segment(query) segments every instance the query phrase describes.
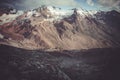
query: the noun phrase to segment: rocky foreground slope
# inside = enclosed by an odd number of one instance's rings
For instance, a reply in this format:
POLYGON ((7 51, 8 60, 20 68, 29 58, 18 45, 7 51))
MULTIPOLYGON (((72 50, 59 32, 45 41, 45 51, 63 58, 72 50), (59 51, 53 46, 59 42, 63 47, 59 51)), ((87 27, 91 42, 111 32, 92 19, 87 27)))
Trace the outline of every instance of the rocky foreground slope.
POLYGON ((119 77, 120 71, 120 63, 119 65, 120 57, 120 48, 112 48, 98 49, 94 49, 82 51, 55 51, 51 52, 41 51, 30 51, 13 47, 2 45, 0 47, 0 79, 3 80, 120 80, 120 75, 119 77))
POLYGON ((116 47, 120 47, 120 13, 116 11, 102 12, 103 11, 98 12, 86 11, 82 9, 72 9, 75 11, 73 12, 69 10, 67 11, 62 10, 59 8, 42 6, 42 7, 33 10, 22 12, 23 11, 19 11, 11 10, 13 11, 7 14, 2 14, 0 17, 0 44, 4 44, 13 46, 26 49, 60 49, 64 50, 83 49, 99 48, 116 47))

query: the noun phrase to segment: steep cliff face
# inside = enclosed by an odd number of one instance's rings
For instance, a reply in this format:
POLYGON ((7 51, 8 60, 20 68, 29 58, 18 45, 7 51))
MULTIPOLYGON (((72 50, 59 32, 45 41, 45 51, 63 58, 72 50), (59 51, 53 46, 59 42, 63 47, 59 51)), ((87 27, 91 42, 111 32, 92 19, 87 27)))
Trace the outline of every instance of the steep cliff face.
POLYGON ((8 16, 12 14, 8 14, 6 20, 7 20, 10 18, 10 21, 4 22, 6 21, 2 21, 4 16, 3 14, 0 18, 1 22, 0 29, 0 44, 5 44, 22 48, 29 49, 65 49, 69 50, 76 49, 87 49, 96 48, 115 47, 119 47, 120 42, 119 29, 118 31, 119 25, 120 17, 117 18, 115 17, 119 15, 119 13, 114 11, 108 12, 103 12, 106 14, 102 14, 102 12, 97 13, 93 14, 87 11, 80 10, 74 9, 74 11, 72 14, 71 11, 66 11, 58 9, 51 7, 42 6, 42 7, 29 11, 24 12, 20 14, 21 13, 19 11, 19 15, 12 19, 8 16), (113 23, 114 27, 110 24, 111 18, 112 18, 119 20, 113 23), (113 15, 116 14, 118 15, 113 15), (103 19, 102 17, 103 15, 103 19))

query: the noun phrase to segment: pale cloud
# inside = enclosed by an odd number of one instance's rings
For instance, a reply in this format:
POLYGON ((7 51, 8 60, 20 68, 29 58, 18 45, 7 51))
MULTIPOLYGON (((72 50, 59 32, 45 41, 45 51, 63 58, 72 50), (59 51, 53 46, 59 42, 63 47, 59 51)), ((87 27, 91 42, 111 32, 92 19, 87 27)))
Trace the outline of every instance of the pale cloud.
POLYGON ((79 2, 78 4, 76 0, 25 0, 21 3, 23 4, 17 4, 17 5, 28 8, 33 8, 38 7, 42 5, 46 5, 59 6, 65 6, 78 7, 79 6, 79 2))
POLYGON ((94 4, 93 0, 86 0, 87 4, 91 6, 94 6, 94 4))
POLYGON ((120 8, 120 0, 98 0, 98 3, 103 6, 113 9, 115 9, 119 10, 120 8))

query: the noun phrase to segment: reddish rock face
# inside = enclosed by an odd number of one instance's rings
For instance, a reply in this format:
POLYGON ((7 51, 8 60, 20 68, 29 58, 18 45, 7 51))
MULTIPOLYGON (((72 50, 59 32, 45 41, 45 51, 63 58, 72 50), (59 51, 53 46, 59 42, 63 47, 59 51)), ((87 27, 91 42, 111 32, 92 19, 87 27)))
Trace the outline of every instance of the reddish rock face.
POLYGON ((4 24, 0 26, 0 33, 2 34, 7 38, 12 38, 14 40, 23 40, 25 38, 29 37, 33 29, 34 28, 30 25, 30 21, 28 20, 29 21, 25 20, 21 20, 21 22, 14 20, 14 21, 7 23, 4 24))

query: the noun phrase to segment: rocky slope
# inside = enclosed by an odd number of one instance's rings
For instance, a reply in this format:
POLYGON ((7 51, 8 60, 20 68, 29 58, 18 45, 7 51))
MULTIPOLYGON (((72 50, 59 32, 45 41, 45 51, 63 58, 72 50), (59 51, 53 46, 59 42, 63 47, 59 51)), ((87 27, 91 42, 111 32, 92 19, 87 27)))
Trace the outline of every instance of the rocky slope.
POLYGON ((120 75, 119 77, 120 71, 120 63, 119 65, 120 57, 120 48, 111 48, 99 49, 95 49, 79 51, 56 51, 50 52, 35 50, 37 51, 30 51, 13 47, 2 45, 0 47, 0 79, 3 80, 120 80, 120 75))
POLYGON ((103 12, 94 13, 80 9, 72 9, 75 11, 73 12, 69 10, 67 11, 62 10, 59 8, 42 6, 36 9, 28 11, 22 12, 19 11, 14 14, 3 14, 0 18, 0 44, 4 44, 13 46, 21 48, 30 49, 57 49, 64 50, 83 49, 100 48, 111 47, 120 47, 119 23, 120 19, 120 13, 116 12, 117 11, 103 12), (114 20, 114 22, 111 21, 114 20))

